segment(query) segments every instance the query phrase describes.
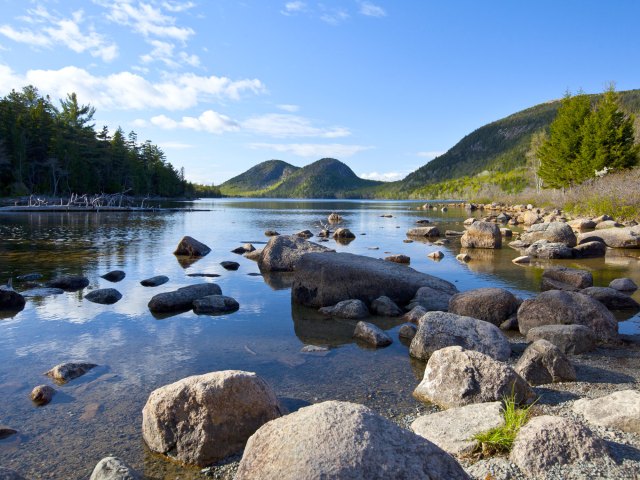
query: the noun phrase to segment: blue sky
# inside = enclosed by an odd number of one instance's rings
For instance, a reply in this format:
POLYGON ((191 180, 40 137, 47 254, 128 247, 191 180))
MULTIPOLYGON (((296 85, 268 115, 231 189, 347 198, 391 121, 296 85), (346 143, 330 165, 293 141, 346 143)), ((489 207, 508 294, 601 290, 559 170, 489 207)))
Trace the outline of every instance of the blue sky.
POLYGON ((619 90, 640 88, 640 38, 637 34, 640 4, 637 0, 599 1, 473 1, 345 0, 341 1, 201 0, 34 0, 0 0, 0 96, 31 83, 56 100, 75 90, 81 102, 97 107, 96 126, 136 131, 140 142, 149 139, 161 147, 175 167, 184 167, 189 180, 218 184, 264 160, 278 158, 301 167, 327 155, 344 161, 361 177, 393 180, 404 177, 482 125, 538 103, 561 97, 567 89, 600 92, 613 80, 619 90))

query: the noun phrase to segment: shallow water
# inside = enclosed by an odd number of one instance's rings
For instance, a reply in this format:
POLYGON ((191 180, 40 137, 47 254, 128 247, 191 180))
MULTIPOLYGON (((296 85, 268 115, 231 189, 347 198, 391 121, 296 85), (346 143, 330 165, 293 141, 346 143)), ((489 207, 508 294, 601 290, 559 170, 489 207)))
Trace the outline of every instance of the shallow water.
MULTIPOLYGON (((0 465, 16 469, 27 478, 86 479, 97 461, 110 453, 119 456, 150 478, 202 478, 197 469, 184 469, 148 452, 140 434, 142 408, 151 390, 189 375, 228 369, 253 370, 266 379, 289 409, 328 399, 350 400, 368 405, 390 417, 415 412, 419 405, 410 396, 422 374, 425 364, 409 360, 406 346, 397 341, 388 348, 373 350, 354 343, 351 337, 355 322, 322 319, 312 310, 290 305, 290 275, 255 276, 257 263, 228 252, 243 243, 252 242, 258 249, 267 239, 263 230, 274 229, 284 234, 310 229, 315 233, 331 211, 339 212, 358 239, 345 246, 332 241, 325 244, 335 249, 375 257, 401 253, 411 256, 411 267, 455 283, 459 290, 498 285, 527 298, 539 290, 542 267, 550 263, 590 269, 596 286, 605 286, 614 278, 628 276, 640 285, 640 251, 610 250, 604 259, 547 262, 523 267, 510 262, 520 253, 510 248, 469 251, 472 261, 463 265, 454 258, 461 251, 458 239, 443 247, 421 242, 404 243, 405 233, 419 218, 429 218, 445 230, 462 230, 466 211, 452 208, 447 212, 415 210, 422 202, 380 201, 309 201, 221 199, 195 202, 195 207, 211 209, 204 212, 139 213, 17 213, 0 215, 0 281, 30 272, 41 272, 46 280, 61 273, 85 274, 91 281, 89 289, 112 287, 123 293, 123 299, 110 307, 82 300, 84 291, 31 300, 18 315, 0 314, 0 423, 17 429, 19 434, 0 441, 0 465), (239 300, 240 311, 226 316, 198 316, 190 312, 162 318, 153 317, 146 306, 152 295, 187 285, 215 281, 226 294, 239 300), (27 397, 34 385, 51 383, 42 373, 56 364, 68 361, 90 361, 101 365, 88 374, 61 387, 50 405, 37 409, 27 397), (189 265, 183 265, 171 253, 183 235, 190 235, 212 247, 211 254, 189 265), (170 282, 157 288, 143 288, 138 281, 159 274, 170 276, 170 282), (326 355, 299 353, 305 343, 332 346, 326 355), (114 268, 126 271, 126 278, 115 285, 99 277, 114 268), (241 264, 238 271, 225 271, 218 263, 231 259, 241 264), (437 263, 426 256, 431 251, 442 250, 446 256, 437 263), (193 278, 189 273, 216 273, 220 278, 193 278)), ((620 323, 621 333, 640 333, 639 315, 620 323)), ((396 338, 400 321, 376 319, 372 320, 396 338)))

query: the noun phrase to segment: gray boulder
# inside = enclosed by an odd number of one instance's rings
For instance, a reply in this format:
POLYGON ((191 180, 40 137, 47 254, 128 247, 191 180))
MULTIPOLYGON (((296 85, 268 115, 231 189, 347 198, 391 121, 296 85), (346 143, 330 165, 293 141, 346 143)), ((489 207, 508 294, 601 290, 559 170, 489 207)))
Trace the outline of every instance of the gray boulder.
POLYGON ((324 315, 342 318, 353 319, 359 319, 368 317, 370 314, 366 304, 360 300, 356 299, 342 301, 333 306, 320 308, 319 312, 324 315))
POLYGON ((427 313, 427 309, 419 305, 414 307, 409 311, 403 315, 402 319, 403 321, 418 325, 419 319, 427 313))
POLYGON ((88 286, 90 282, 88 278, 84 276, 76 275, 66 275, 55 278, 44 285, 47 287, 64 289, 66 291, 75 291, 80 290, 88 286))
POLYGON ((111 288, 107 288, 105 289, 100 289, 94 290, 90 292, 84 296, 85 299, 94 303, 111 305, 117 302, 122 298, 122 294, 118 290, 111 288))
POLYGON ((456 294, 449 300, 448 311, 451 313, 475 318, 489 322, 499 327, 503 322, 516 313, 519 306, 517 298, 510 292, 501 288, 480 288, 456 294))
POLYGON ((415 227, 410 229, 405 233, 409 237, 417 237, 430 238, 439 237, 440 233, 439 229, 435 226, 426 226, 424 227, 415 227))
POLYGON ((222 295, 209 295, 193 301, 193 309, 196 314, 223 314, 233 312, 239 310, 239 303, 234 298, 222 295))
POLYGON ((632 279, 628 278, 618 278, 610 281, 609 287, 625 293, 630 294, 636 291, 638 287, 632 279))
POLYGON ((258 260, 258 265, 261 271, 265 272, 274 271, 294 271, 297 264, 304 255, 311 252, 327 252, 332 250, 325 247, 296 236, 279 235, 272 237, 262 251, 258 260))
POLYGON ((640 310, 640 304, 628 295, 625 294, 613 288, 605 287, 589 287, 580 291, 581 294, 587 295, 604 304, 609 310, 640 310))
POLYGON ((572 248, 574 258, 597 258, 605 256, 607 247, 604 243, 597 241, 589 241, 576 246, 572 248))
POLYGON ((56 392, 56 390, 50 386, 46 385, 39 385, 34 388, 31 393, 30 397, 33 402, 39 406, 44 406, 51 402, 52 399, 56 392))
POLYGON ((317 308, 332 305, 346 299, 359 299, 368 304, 383 295, 388 297, 398 305, 403 306, 409 302, 420 287, 428 286, 446 295, 457 293, 456 287, 447 281, 416 271, 409 267, 368 257, 346 253, 310 253, 303 256, 297 265, 291 293, 294 302, 300 304, 317 308))
POLYGON ((425 311, 447 311, 449 307, 449 303, 452 296, 441 291, 441 290, 429 287, 421 287, 416 291, 415 295, 407 306, 408 309, 412 310, 418 307, 422 307, 425 311))
POLYGON ((505 397, 514 394, 517 403, 526 403, 534 400, 535 395, 530 386, 509 366, 477 351, 467 350, 457 346, 440 349, 432 354, 428 361, 422 381, 414 391, 413 396, 420 401, 434 403, 444 408, 459 407, 467 404, 501 401, 505 397))
POLYGON ((119 282, 125 278, 126 274, 124 271, 120 270, 113 270, 101 276, 101 278, 102 278, 114 283, 119 282))
POLYGON ((461 455, 473 453, 478 443, 473 436, 505 425, 505 420, 501 402, 493 402, 473 404, 420 416, 411 425, 411 430, 417 434, 425 438, 452 455, 461 455))
POLYGON ((520 240, 526 246, 530 245, 540 240, 545 240, 551 243, 560 243, 568 247, 574 247, 577 243, 577 237, 569 224, 562 222, 551 222, 549 223, 541 223, 532 225, 526 232, 521 235, 520 240))
POLYGON ((531 418, 527 424, 522 427, 516 437, 509 459, 514 463, 527 475, 534 478, 545 478, 549 470, 554 466, 593 461, 609 455, 604 441, 597 437, 586 427, 570 419, 547 415, 531 418))
POLYGON ((192 308, 194 300, 211 295, 221 295, 222 291, 218 285, 213 283, 201 283, 180 288, 174 291, 162 293, 156 295, 152 297, 148 304, 149 309, 153 312, 177 312, 189 310, 192 308))
POLYGON ((468 226, 467 230, 460 239, 462 248, 486 248, 491 249, 500 248, 502 245, 502 235, 499 228, 496 224, 490 222, 478 221, 468 226))
POLYGON ((540 339, 529 345, 515 366, 515 371, 531 385, 540 385, 559 382, 576 381, 576 373, 574 367, 564 353, 552 343, 544 339, 540 339))
POLYGON ((551 259, 568 259, 573 257, 573 249, 562 243, 552 243, 546 240, 538 240, 530 245, 524 252, 527 256, 534 258, 551 259))
POLYGON ((63 384, 68 382, 83 375, 90 370, 96 367, 98 365, 91 363, 85 363, 70 362, 66 363, 58 364, 44 374, 53 379, 57 384, 63 384))
POLYGON ((546 340, 558 347, 560 351, 566 354, 578 354, 591 351, 596 348, 596 341, 593 331, 589 328, 583 325, 544 325, 529 329, 526 335, 527 341, 532 342, 542 339, 546 340))
POLYGON ((116 457, 111 456, 104 458, 98 462, 93 471, 89 480, 142 480, 142 476, 136 472, 123 461, 116 457))
POLYGON ((409 355, 422 360, 428 360, 435 351, 452 346, 459 346, 465 349, 478 351, 500 361, 505 361, 511 356, 511 344, 498 327, 488 322, 469 317, 443 312, 428 312, 419 320, 417 332, 411 343, 409 355))
POLYGON ((381 296, 373 301, 371 304, 371 310, 373 314, 381 316, 394 317, 401 316, 403 312, 390 298, 385 296, 381 296))
POLYGON ((517 313, 520 332, 525 336, 531 328, 546 325, 583 325, 590 328, 601 342, 618 341, 618 326, 615 317, 603 304, 582 293, 553 290, 543 292, 533 299, 524 300, 517 313))
POLYGON ((401 338, 412 340, 415 336, 417 331, 417 327, 413 324, 412 323, 408 323, 401 326, 398 334, 400 339, 401 338))
POLYGON ((640 248, 640 229, 637 225, 633 227, 615 228, 610 228, 579 234, 577 238, 579 244, 580 244, 590 241, 599 241, 605 243, 608 247, 615 248, 640 248))
POLYGON ((188 377, 157 389, 151 393, 143 410, 142 431, 144 440, 152 451, 168 455, 183 463, 200 466, 206 466, 241 450, 250 436, 265 423, 282 415, 275 393, 265 381, 254 373, 229 370, 188 377))
POLYGON ((589 287, 593 285, 593 278, 591 272, 583 270, 566 267, 551 267, 544 269, 542 277, 542 290, 558 290, 577 291, 589 287))
POLYGON ((248 441, 235 480, 259 479, 264 480, 348 480, 365 479, 369 480, 398 479, 464 480, 470 479, 457 461, 434 444, 382 417, 364 406, 346 402, 329 401, 303 408, 294 413, 268 423, 261 427, 248 441))
POLYGON ((384 347, 389 345, 392 343, 392 339, 388 334, 378 327, 370 323, 362 321, 359 321, 356 326, 353 336, 358 339, 374 347, 384 347))
POLYGON ((600 426, 607 428, 611 428, 635 434, 640 434, 640 393, 636 390, 623 390, 601 397, 594 399, 581 399, 576 401, 573 406, 573 411, 583 416, 588 423, 600 426))
POLYGON ((150 287, 154 287, 159 286, 169 281, 169 277, 162 275, 158 275, 160 276, 156 276, 146 279, 143 280, 139 283, 143 286, 150 287))
POLYGON ((174 255, 194 257, 202 257, 207 255, 211 250, 208 246, 189 236, 184 236, 181 240, 173 253, 174 255))

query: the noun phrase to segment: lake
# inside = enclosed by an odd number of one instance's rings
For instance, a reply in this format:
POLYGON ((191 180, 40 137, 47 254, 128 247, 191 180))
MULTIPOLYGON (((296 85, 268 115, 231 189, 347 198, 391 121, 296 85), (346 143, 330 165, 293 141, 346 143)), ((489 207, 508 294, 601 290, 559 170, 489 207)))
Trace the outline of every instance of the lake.
MULTIPOLYGON (((520 253, 510 248, 468 251, 473 260, 465 264, 454 259, 460 251, 459 239, 443 247, 421 242, 403 243, 407 229, 424 217, 439 225, 441 230, 462 230, 468 212, 452 207, 446 212, 416 209, 423 201, 366 201, 213 199, 182 204, 207 211, 143 213, 0 213, 0 283, 21 274, 40 272, 46 280, 63 273, 86 275, 92 281, 86 290, 28 301, 24 310, 14 315, 0 313, 0 422, 20 432, 0 442, 0 464, 31 478, 86 479, 97 462, 108 454, 117 455, 150 478, 203 478, 198 469, 183 468, 147 451, 141 437, 141 411, 151 390, 187 376, 218 370, 234 369, 255 371, 268 381, 288 409, 330 399, 347 400, 365 404, 393 419, 425 409, 410 396, 425 370, 423 363, 409 359, 408 347, 397 339, 400 319, 372 319, 395 339, 391 347, 375 350, 355 344, 351 337, 355 321, 323 319, 312 310, 291 305, 289 275, 259 276, 257 263, 229 251, 249 241, 261 249, 268 228, 287 235, 307 228, 317 234, 330 212, 338 212, 358 238, 347 245, 323 243, 337 250, 379 258, 401 253, 411 257, 411 268, 452 281, 461 290, 492 286, 504 287, 525 298, 538 293, 543 265, 564 265, 592 270, 595 286, 606 286, 614 278, 629 277, 640 285, 640 250, 608 250, 606 258, 541 262, 519 267, 510 261, 520 253), (224 316, 198 316, 191 312, 156 319, 146 306, 154 294, 210 280, 219 284, 224 294, 239 300, 240 311, 224 316), (88 374, 59 388, 51 404, 37 409, 28 398, 33 386, 52 383, 42 374, 60 362, 89 361, 100 365, 88 374), (190 235, 211 247, 211 254, 191 264, 181 264, 172 253, 182 236, 190 235), (110 307, 83 300, 89 289, 116 287, 124 298, 110 307), (142 287, 140 280, 156 275, 167 275, 171 281, 157 288, 142 287), (115 268, 126 271, 126 279, 114 284, 99 277, 115 268), (306 354, 299 351, 306 344, 331 346, 328 353, 306 354), (219 263, 229 259, 241 263, 238 271, 226 271, 219 263), (441 261, 432 261, 426 254, 439 249, 446 255, 441 261), (188 277, 190 273, 220 274, 218 278, 188 277)), ((636 315, 620 323, 620 333, 640 333, 640 317, 636 315)))

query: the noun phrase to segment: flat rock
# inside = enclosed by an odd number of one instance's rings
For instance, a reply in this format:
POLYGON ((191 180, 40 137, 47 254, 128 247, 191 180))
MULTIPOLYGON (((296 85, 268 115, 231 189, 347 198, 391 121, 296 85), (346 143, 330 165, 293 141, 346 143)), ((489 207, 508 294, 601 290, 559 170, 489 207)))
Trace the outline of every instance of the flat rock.
POLYGON ((519 306, 519 302, 513 294, 506 289, 498 288, 480 288, 459 293, 451 297, 448 307, 448 312, 456 314, 471 317, 486 321, 499 326, 506 320, 517 312, 519 306))
POLYGON ((54 295, 59 295, 65 292, 64 290, 59 288, 43 287, 37 287, 39 288, 34 288, 20 292, 21 295, 26 298, 35 297, 44 297, 54 295))
POLYGON ((638 287, 632 279, 628 278, 618 278, 610 281, 609 287, 617 290, 623 292, 630 294, 636 291, 638 287))
POLYGON ((453 346, 438 350, 432 354, 427 363, 423 379, 413 393, 414 397, 420 401, 433 403, 443 408, 458 407, 475 403, 480 403, 500 401, 505 397, 514 394, 517 403, 526 403, 534 400, 535 394, 529 385, 510 367, 504 363, 495 360, 489 356, 473 350, 466 350, 458 346, 453 346))
POLYGON ((588 423, 608 428, 611 428, 631 433, 640 434, 640 393, 636 390, 623 390, 601 397, 592 400, 588 399, 581 399, 576 401, 573 405, 573 411, 583 416, 588 423))
POLYGON ((421 416, 411 423, 411 430, 417 434, 425 438, 452 455, 471 454, 477 445, 477 441, 473 440, 473 436, 504 425, 505 421, 501 401, 473 404, 421 416))
POLYGON ((545 478, 549 469, 557 465, 569 465, 575 463, 592 461, 609 455, 604 441, 597 437, 586 427, 570 419, 566 418, 547 415, 542 415, 531 419, 527 424, 522 427, 517 435, 509 458, 514 463, 527 475, 534 478, 545 478))
POLYGON ((122 298, 122 294, 118 290, 111 288, 107 288, 105 289, 100 289, 94 290, 90 292, 84 296, 85 299, 94 303, 111 305, 117 302, 122 298))
POLYGON ((420 287, 428 286, 447 296, 457 293, 456 287, 449 282, 417 271, 409 267, 364 256, 347 253, 310 253, 303 256, 297 265, 292 288, 292 300, 296 303, 317 308, 335 304, 343 300, 358 298, 368 304, 383 295, 388 297, 398 305, 403 306, 409 302, 420 287))
POLYGON ((605 287, 587 287, 579 292, 597 300, 604 304, 609 310, 640 310, 640 304, 628 295, 625 294, 613 288, 605 287))
POLYGON ((281 412, 275 393, 265 381, 254 373, 229 370, 188 377, 155 390, 151 393, 143 410, 142 431, 144 440, 152 451, 168 455, 183 463, 200 466, 206 466, 242 450, 248 438, 261 426, 267 422, 281 416, 281 412))
POLYGON ((576 380, 576 373, 574 367, 564 353, 556 346, 552 343, 543 339, 539 339, 527 347, 525 351, 518 361, 514 369, 523 378, 531 385, 541 385, 551 383, 563 382, 576 380))
POLYGON ((368 322, 359 321, 356 326, 353 336, 358 339, 374 347, 384 347, 390 345, 392 341, 391 337, 381 329, 375 325, 368 322))
POLYGON ((591 272, 584 270, 566 267, 550 267, 543 270, 542 281, 542 290, 568 290, 568 291, 584 289, 593 285, 593 278, 591 272), (565 286, 565 288, 556 288, 559 286, 565 286))
POLYGON ((58 288, 62 289, 66 291, 75 291, 80 290, 88 286, 90 282, 88 278, 84 276, 76 275, 64 275, 56 278, 50 281, 45 284, 46 287, 58 288))
POLYGON ((63 384, 68 382, 83 375, 90 370, 96 367, 98 365, 91 363, 85 363, 70 362, 57 365, 44 374, 50 377, 59 384, 63 384))
POLYGON ((411 343, 409 355, 422 360, 428 360, 433 353, 446 347, 459 346, 465 349, 479 351, 497 360, 504 361, 510 357, 511 353, 510 343, 500 329, 491 323, 473 318, 450 313, 434 311, 428 312, 419 320, 417 332, 411 343))
POLYGON ((361 319, 370 316, 369 311, 365 303, 360 300, 354 299, 350 299, 339 302, 332 306, 319 308, 319 313, 329 316, 351 319, 361 319))
POLYGON ((328 248, 296 236, 291 236, 279 235, 271 238, 260 254, 258 261, 258 265, 261 271, 294 271, 297 264, 304 255, 311 252, 327 252, 332 251, 328 248))
POLYGON ((593 331, 589 328, 583 325, 544 325, 529 329, 526 336, 527 341, 532 342, 542 339, 549 341, 557 347, 565 354, 578 354, 591 351, 596 348, 596 341, 593 331))
POLYGON ((579 234, 577 238, 579 244, 580 244, 590 241, 599 241, 605 243, 607 247, 616 248, 640 248, 640 229, 637 225, 633 227, 615 228, 610 228, 583 233, 579 234))
POLYGON ((569 259, 573 257, 573 249, 562 243, 552 243, 546 240, 538 240, 525 249, 524 254, 532 258, 553 259, 569 259))
POLYGON ((142 480, 142 476, 136 472, 122 460, 112 456, 104 458, 98 462, 93 471, 89 480, 142 480))
POLYGON ((263 425, 248 441, 235 480, 259 479, 270 480, 319 480, 360 479, 374 480, 399 479, 464 480, 470 479, 456 460, 434 444, 382 417, 364 406, 346 402, 329 401, 302 408, 296 412, 263 425))
POLYGON ((50 386, 46 385, 40 385, 35 387, 32 391, 30 395, 31 400, 36 404, 40 406, 48 405, 52 399, 56 392, 56 390, 50 386))
POLYGON ((494 223, 482 221, 477 221, 468 226, 467 230, 461 238, 461 246, 465 248, 483 248, 494 249, 502 247, 502 235, 498 226, 494 223))
POLYGON ((371 306, 371 310, 374 315, 384 316, 391 317, 397 317, 403 315, 403 311, 388 297, 382 296, 372 301, 371 306))
POLYGON ((212 283, 203 283, 183 287, 171 292, 160 293, 152 297, 148 304, 149 309, 153 312, 176 312, 189 310, 192 308, 194 300, 210 295, 222 295, 219 285, 212 283))
POLYGON ((220 264, 224 269, 232 271, 237 271, 240 266, 241 265, 237 262, 231 261, 222 261, 224 262, 220 262, 220 264))
POLYGON ((407 236, 412 237, 417 237, 432 238, 441 236, 438 227, 434 226, 427 226, 425 227, 417 227, 409 229, 406 233, 407 236))
POLYGON ((208 246, 189 236, 184 236, 181 240, 173 253, 174 255, 194 257, 202 257, 207 255, 211 250, 208 246))
POLYGON ((159 286, 169 281, 169 277, 162 275, 158 275, 160 276, 156 276, 146 279, 143 280, 139 283, 143 286, 150 287, 154 287, 159 286))
POLYGON ((520 240, 526 246, 530 245, 540 240, 545 240, 551 243, 560 243, 568 247, 574 247, 577 243, 577 237, 569 224, 562 222, 550 222, 548 223, 540 223, 531 225, 529 229, 521 235, 520 240))
POLYGON ((196 314, 223 314, 233 312, 239 310, 239 303, 234 298, 221 295, 209 295, 193 301, 193 309, 196 314))
POLYGON ((101 278, 105 279, 111 282, 119 282, 125 278, 126 274, 124 271, 120 270, 113 270, 101 276, 101 278))

